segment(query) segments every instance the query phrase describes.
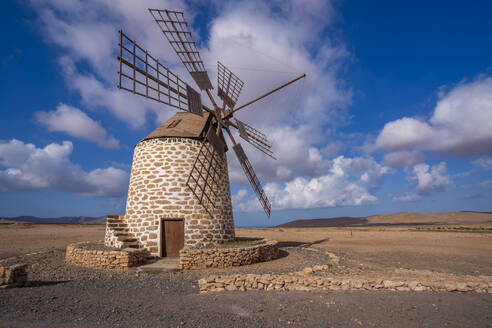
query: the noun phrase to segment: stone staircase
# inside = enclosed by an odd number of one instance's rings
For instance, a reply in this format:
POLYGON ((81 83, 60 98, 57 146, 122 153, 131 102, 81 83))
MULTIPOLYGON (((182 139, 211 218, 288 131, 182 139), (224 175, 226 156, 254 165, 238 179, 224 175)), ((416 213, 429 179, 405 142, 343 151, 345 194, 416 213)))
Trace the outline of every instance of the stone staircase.
POLYGON ((110 247, 121 248, 119 249, 128 248, 141 248, 136 239, 129 231, 129 229, 124 219, 125 215, 108 215, 107 217, 105 239, 105 245, 110 247))

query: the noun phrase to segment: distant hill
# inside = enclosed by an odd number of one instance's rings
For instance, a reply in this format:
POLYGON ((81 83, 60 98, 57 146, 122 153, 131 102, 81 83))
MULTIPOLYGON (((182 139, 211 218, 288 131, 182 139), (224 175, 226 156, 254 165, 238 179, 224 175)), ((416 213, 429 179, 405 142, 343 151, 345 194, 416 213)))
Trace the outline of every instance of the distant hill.
POLYGON ((41 218, 33 216, 20 216, 16 217, 0 217, 0 223, 5 223, 20 222, 24 223, 47 224, 106 224, 106 217, 89 217, 85 216, 71 217, 45 218, 41 218))
POLYGON ((393 214, 381 215, 374 215, 366 217, 347 217, 325 218, 301 220, 295 220, 276 226, 287 228, 304 228, 327 227, 354 227, 383 226, 405 226, 409 225, 413 226, 422 225, 434 225, 459 224, 463 225, 470 224, 492 224, 492 212, 483 212, 463 211, 461 212, 454 212, 432 213, 431 214, 412 212, 402 212, 393 214))

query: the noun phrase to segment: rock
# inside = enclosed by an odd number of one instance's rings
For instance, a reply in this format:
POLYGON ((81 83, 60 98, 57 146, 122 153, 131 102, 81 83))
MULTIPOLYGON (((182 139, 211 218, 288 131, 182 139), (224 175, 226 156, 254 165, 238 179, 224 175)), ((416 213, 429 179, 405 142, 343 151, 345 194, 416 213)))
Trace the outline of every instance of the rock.
POLYGON ((419 285, 419 282, 416 281, 412 281, 408 283, 408 285, 409 289, 414 291, 419 285))
POLYGON ((457 283, 456 285, 456 289, 461 292, 464 292, 472 290, 467 286, 467 284, 465 283, 457 283))
POLYGON ((393 288, 394 286, 394 282, 389 280, 384 280, 382 284, 383 286, 383 288, 393 288))
POLYGON ((303 269, 302 272, 305 275, 312 275, 313 273, 313 269, 309 267, 307 267, 303 269))
POLYGON ((352 288, 359 289, 360 289, 364 286, 363 285, 362 281, 358 280, 356 280, 352 282, 352 288))
POLYGON ((444 287, 446 291, 455 291, 457 290, 457 286, 455 284, 451 283, 445 283, 444 287))

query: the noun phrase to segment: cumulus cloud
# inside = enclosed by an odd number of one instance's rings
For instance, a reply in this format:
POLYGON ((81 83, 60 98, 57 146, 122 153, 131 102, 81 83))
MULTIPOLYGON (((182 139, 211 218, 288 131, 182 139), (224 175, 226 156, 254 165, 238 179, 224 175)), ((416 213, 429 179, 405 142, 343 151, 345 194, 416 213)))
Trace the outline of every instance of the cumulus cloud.
POLYGON ((446 173, 446 162, 442 162, 437 165, 429 166, 428 164, 422 163, 418 164, 413 167, 413 177, 417 182, 416 190, 423 193, 427 193, 433 191, 443 191, 446 186, 450 183, 449 179, 446 173))
MULTIPOLYGON (((274 182, 266 184, 264 188, 271 199, 273 209, 290 209, 294 208, 301 209, 346 206, 352 205, 356 206, 374 203, 379 199, 373 194, 382 184, 385 178, 390 172, 390 168, 377 163, 371 158, 347 158, 343 156, 339 156, 332 161, 328 170, 322 175, 311 178, 297 177, 285 183, 274 182)), ((240 210, 246 211, 259 209, 255 199, 245 197, 241 190, 233 198, 236 202, 235 206, 240 210)))
MULTIPOLYGON (((246 82, 238 102, 239 105, 280 85, 304 72, 307 78, 238 112, 236 117, 263 131, 272 143, 278 161, 273 161, 240 139, 259 178, 265 182, 276 182, 282 185, 298 177, 309 180, 323 176, 331 166, 331 159, 342 146, 337 142, 329 139, 331 131, 327 126, 334 126, 345 118, 344 110, 351 100, 351 91, 343 86, 338 76, 338 70, 348 55, 343 45, 335 45, 329 37, 322 33, 331 23, 335 13, 329 1, 313 1, 301 4, 296 1, 277 2, 272 6, 259 1, 240 1, 225 7, 211 23, 209 45, 202 50, 207 66, 212 68, 211 75, 215 81, 214 67, 218 59, 246 82)), ((229 155, 230 178, 233 183, 248 184, 243 172, 234 155, 229 155)))
POLYGON ((177 1, 164 1, 156 0, 146 1, 144 6, 141 2, 129 0, 121 0, 116 3, 106 0, 69 1, 51 0, 29 0, 30 6, 38 13, 40 30, 46 41, 56 45, 62 49, 59 60, 68 88, 80 94, 83 102, 89 108, 96 110, 104 109, 112 113, 120 120, 135 128, 143 126, 147 119, 147 114, 152 113, 160 123, 175 112, 159 104, 117 89, 117 77, 118 65, 116 59, 118 44, 118 30, 124 27, 131 37, 137 39, 139 43, 148 48, 153 55, 164 60, 171 67, 177 64, 177 57, 166 46, 162 34, 147 11, 147 7, 182 8, 186 9, 185 5, 177 1))
POLYGON ((411 175, 408 176, 409 180, 416 182, 415 188, 415 192, 408 192, 400 196, 393 197, 393 201, 405 202, 421 200, 424 195, 434 192, 444 191, 446 187, 450 184, 450 179, 446 171, 446 162, 442 162, 431 166, 425 163, 419 163, 413 167, 411 175))
POLYGON ((425 161, 425 155, 418 151, 394 151, 396 152, 391 152, 384 155, 384 162, 394 168, 401 168, 411 166, 418 163, 425 161))
POLYGON ((118 197, 124 195, 127 189, 129 177, 128 172, 113 167, 101 168, 86 172, 78 165, 71 162, 69 158, 73 150, 72 142, 65 141, 60 144, 52 143, 43 148, 39 148, 32 144, 13 139, 8 142, 0 142, 0 163, 5 169, 0 171, 0 192, 5 192, 29 190, 50 189, 69 192, 85 196, 98 197, 118 197))
POLYGON ((82 111, 74 107, 64 104, 59 104, 55 111, 41 111, 36 113, 36 118, 38 122, 46 126, 49 131, 53 131, 64 132, 75 137, 96 143, 102 147, 115 149, 119 147, 119 141, 111 135, 102 127, 100 123, 95 121, 82 111))
POLYGON ((492 78, 482 76, 473 81, 459 83, 448 92, 441 92, 439 100, 430 119, 424 121, 413 118, 406 117, 387 123, 375 141, 375 148, 388 152, 416 150, 423 151, 433 151, 443 153, 447 152, 462 157, 492 154, 492 130, 489 125, 492 120, 492 78))

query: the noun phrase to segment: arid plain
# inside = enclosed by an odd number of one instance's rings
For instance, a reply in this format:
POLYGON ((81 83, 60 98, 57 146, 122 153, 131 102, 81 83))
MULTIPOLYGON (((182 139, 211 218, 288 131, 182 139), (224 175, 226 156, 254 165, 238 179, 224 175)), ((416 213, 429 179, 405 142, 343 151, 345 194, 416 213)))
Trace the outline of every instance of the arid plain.
POLYGON ((242 237, 261 237, 278 240, 283 256, 274 261, 237 268, 153 274, 110 272, 72 267, 63 263, 64 247, 73 242, 103 240, 105 227, 101 225, 62 225, 0 224, 0 261, 8 262, 23 261, 29 264, 32 272, 30 278, 35 281, 34 286, 0 291, 0 326, 12 327, 63 326, 68 321, 76 327, 128 325, 197 326, 372 326, 461 326, 490 327, 492 320, 492 293, 461 292, 357 290, 321 291, 267 291, 227 292, 199 294, 196 283, 201 277, 212 274, 249 273, 284 273, 324 263, 323 253, 330 252, 339 257, 339 263, 329 271, 330 275, 344 279, 432 280, 448 284, 492 277, 492 214, 482 213, 457 212, 434 214, 402 213, 368 217, 362 225, 314 228, 286 227, 250 229, 236 229, 236 235, 242 237))

